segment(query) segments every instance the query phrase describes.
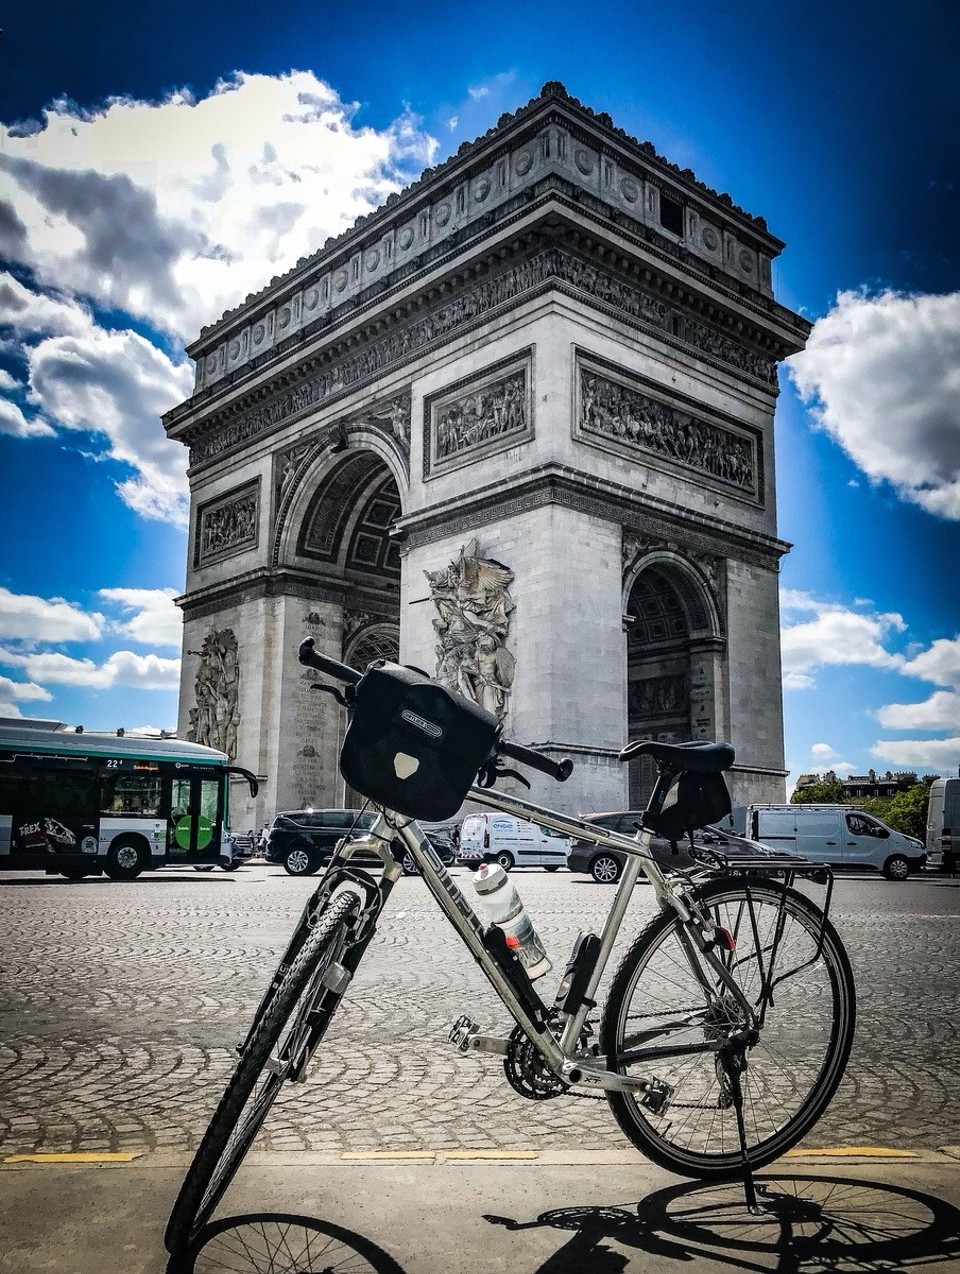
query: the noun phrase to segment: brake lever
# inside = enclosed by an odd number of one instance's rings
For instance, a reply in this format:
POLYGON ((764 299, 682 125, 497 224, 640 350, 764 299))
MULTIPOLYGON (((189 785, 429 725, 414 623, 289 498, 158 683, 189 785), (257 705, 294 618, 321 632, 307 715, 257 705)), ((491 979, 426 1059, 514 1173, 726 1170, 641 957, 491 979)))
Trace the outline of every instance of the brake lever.
POLYGON ((526 789, 531 789, 531 784, 522 773, 510 768, 502 767, 494 763, 489 763, 483 767, 479 773, 477 782, 479 787, 486 789, 493 788, 499 778, 510 777, 517 779, 526 789))
MULTIPOLYGON (((317 690, 331 694, 342 706, 349 709, 353 706, 351 700, 347 698, 342 690, 338 687, 321 683, 312 683, 310 689, 317 690)), ((348 690, 352 688, 348 686, 348 690)))

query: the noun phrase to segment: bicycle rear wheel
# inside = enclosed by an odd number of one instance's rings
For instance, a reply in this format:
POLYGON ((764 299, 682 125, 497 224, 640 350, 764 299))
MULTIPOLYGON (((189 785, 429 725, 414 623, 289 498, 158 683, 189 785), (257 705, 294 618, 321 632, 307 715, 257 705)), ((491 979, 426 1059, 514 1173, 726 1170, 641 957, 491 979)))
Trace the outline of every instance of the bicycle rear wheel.
POLYGON ((322 913, 249 1039, 186 1175, 168 1222, 164 1238, 167 1249, 174 1257, 183 1253, 199 1234, 235 1174, 283 1084, 295 1068, 299 1072, 323 1036, 345 988, 329 976, 331 967, 342 958, 350 929, 362 907, 362 897, 352 889, 338 893, 322 913))
MULTIPOLYGON (((774 959, 772 1001, 766 1006, 758 1039, 745 1053, 746 1066, 741 1076, 747 1160, 753 1170, 771 1162, 799 1141, 820 1118, 843 1076, 855 1029, 855 991, 849 962, 836 931, 817 906, 799 892, 769 884, 718 880, 701 887, 696 896, 715 921, 733 936, 736 948, 725 957, 725 964, 753 1008, 759 1009, 763 976, 774 959)), ((603 1018, 601 1044, 610 1069, 655 1081, 655 1093, 607 1093, 613 1113, 625 1135, 653 1162, 680 1175, 713 1180, 741 1173, 744 1167, 731 1086, 717 1051, 704 1049, 705 1043, 720 1043, 745 1025, 742 1008, 703 962, 713 994, 709 997, 693 971, 681 938, 681 925, 672 911, 656 917, 639 936, 616 973, 603 1018), (652 1058, 648 1055, 659 1047, 670 1055, 652 1058)))

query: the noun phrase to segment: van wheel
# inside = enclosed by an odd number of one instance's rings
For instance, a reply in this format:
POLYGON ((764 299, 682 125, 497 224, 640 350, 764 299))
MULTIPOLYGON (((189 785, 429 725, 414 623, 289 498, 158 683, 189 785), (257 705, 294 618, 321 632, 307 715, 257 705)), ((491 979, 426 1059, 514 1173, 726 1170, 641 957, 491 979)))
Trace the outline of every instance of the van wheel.
POLYGON ((544 870, 548 872, 555 872, 559 869, 559 865, 555 864, 545 866, 544 870))
POLYGON ((132 838, 119 838, 112 843, 108 852, 105 867, 106 874, 114 881, 132 880, 140 874, 146 865, 147 852, 145 844, 132 838))
POLYGON ((885 863, 883 867, 883 873, 887 879, 899 881, 906 880, 910 873, 909 861, 905 857, 898 855, 893 855, 885 863))
POLYGON ((496 855, 495 861, 504 871, 508 872, 513 868, 515 864, 513 856, 509 853, 505 851, 496 855))
POLYGON ((622 869, 620 862, 610 854, 599 854, 591 863, 590 872, 595 881, 599 883, 616 883, 619 879, 622 869))
POLYGON ((81 880, 87 875, 87 871, 82 867, 77 867, 72 865, 61 868, 60 874, 68 880, 75 882, 81 880))
POLYGON ((412 857, 408 849, 406 848, 402 862, 402 870, 404 875, 412 876, 416 876, 420 874, 420 869, 412 857))
POLYGON ((313 861, 311 854, 305 849, 295 845, 288 852, 284 860, 284 868, 287 873, 294 876, 300 876, 312 874, 316 869, 316 865, 313 861))

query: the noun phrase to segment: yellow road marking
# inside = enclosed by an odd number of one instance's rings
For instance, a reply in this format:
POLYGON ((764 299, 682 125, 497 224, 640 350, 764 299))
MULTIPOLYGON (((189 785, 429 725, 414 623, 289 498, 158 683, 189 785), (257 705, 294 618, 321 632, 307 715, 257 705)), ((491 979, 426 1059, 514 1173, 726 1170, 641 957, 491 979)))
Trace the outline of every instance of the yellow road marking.
POLYGON ((108 1162, 121 1163, 133 1161, 143 1152, 75 1152, 73 1153, 52 1153, 18 1154, 5 1157, 2 1161, 7 1164, 24 1162, 41 1163, 85 1163, 108 1162))
POLYGON ((837 1157, 907 1158, 912 1159, 919 1157, 918 1153, 913 1151, 880 1147, 853 1147, 793 1149, 787 1152, 784 1157, 804 1157, 814 1155, 837 1157))

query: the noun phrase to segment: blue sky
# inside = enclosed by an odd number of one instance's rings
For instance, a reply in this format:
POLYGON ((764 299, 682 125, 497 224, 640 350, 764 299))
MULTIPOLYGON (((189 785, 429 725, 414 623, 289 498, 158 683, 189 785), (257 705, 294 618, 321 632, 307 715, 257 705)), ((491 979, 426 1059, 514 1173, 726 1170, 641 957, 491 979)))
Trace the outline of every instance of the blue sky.
POLYGON ((781 571, 786 751, 791 780, 805 770, 954 772, 960 760, 960 127, 960 7, 951 2, 709 3, 506 4, 409 6, 293 0, 269 10, 244 0, 79 6, 53 1, 4 15, 0 54, 0 543, 0 715, 45 716, 102 728, 175 725, 180 621, 171 599, 184 588, 187 509, 184 450, 164 439, 158 416, 188 393, 193 374, 182 348, 207 324, 413 178, 559 78, 574 95, 753 213, 788 244, 773 273, 778 297, 816 323, 808 350, 782 372, 777 418, 779 535, 795 544, 781 571))

